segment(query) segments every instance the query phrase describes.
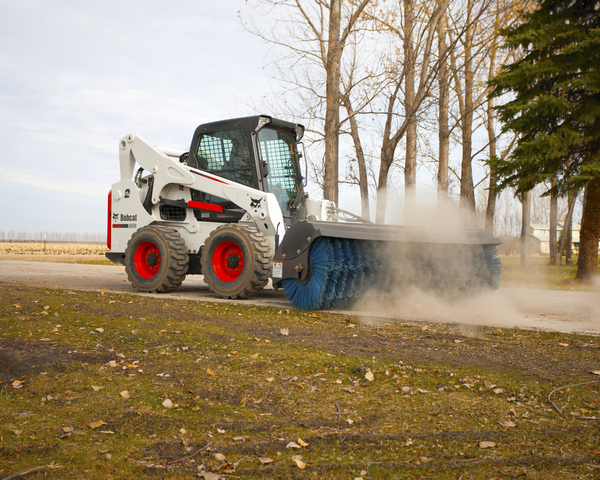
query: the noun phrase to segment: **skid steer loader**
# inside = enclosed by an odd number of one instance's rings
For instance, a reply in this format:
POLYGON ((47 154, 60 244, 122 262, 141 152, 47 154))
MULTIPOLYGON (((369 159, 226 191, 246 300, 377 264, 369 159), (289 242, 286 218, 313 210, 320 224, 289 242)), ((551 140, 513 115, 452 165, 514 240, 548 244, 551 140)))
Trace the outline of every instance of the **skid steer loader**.
POLYGON ((281 288, 294 306, 303 309, 317 309, 349 306, 368 290, 389 291, 397 286, 410 285, 441 291, 464 292, 498 285, 500 266, 496 251, 499 240, 479 230, 436 232, 420 228, 371 224, 339 209, 333 202, 310 198, 304 191, 300 145, 305 127, 263 115, 227 120, 200 125, 195 132, 188 152, 156 147, 140 136, 128 135, 120 141, 120 182, 113 184, 108 196, 107 257, 113 262, 123 264, 133 287, 145 292, 169 292, 179 287, 188 274, 202 274, 211 291, 223 298, 248 298, 263 289, 271 279, 274 288, 281 288))

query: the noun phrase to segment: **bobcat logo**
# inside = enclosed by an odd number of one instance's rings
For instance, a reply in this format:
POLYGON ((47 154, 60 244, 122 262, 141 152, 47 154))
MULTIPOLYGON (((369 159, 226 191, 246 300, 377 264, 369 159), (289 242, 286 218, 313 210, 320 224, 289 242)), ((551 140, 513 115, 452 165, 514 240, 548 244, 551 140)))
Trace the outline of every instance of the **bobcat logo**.
POLYGON ((260 208, 262 200, 263 199, 253 199, 251 196, 251 202, 250 206, 253 208, 260 208))
POLYGON ((114 213, 114 211, 112 214, 113 220, 116 220, 114 221, 118 220, 119 215, 118 213, 114 213))

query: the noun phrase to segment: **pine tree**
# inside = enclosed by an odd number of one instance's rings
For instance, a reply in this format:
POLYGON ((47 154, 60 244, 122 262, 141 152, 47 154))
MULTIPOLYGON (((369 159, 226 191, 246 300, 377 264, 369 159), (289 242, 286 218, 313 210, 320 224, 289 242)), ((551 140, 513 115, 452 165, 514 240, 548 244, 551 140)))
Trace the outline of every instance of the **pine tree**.
POLYGON ((525 55, 518 61, 504 67, 503 71, 491 81, 495 98, 507 95, 510 100, 497 108, 506 130, 511 130, 519 134, 518 145, 510 159, 496 163, 501 188, 514 185, 519 193, 526 192, 541 182, 554 177, 556 181, 551 193, 564 194, 586 188, 580 242, 580 257, 577 278, 588 279, 597 271, 598 243, 600 236, 600 2, 587 0, 544 0, 535 11, 523 15, 522 22, 501 32, 507 40, 506 47, 513 50, 522 50, 525 55))

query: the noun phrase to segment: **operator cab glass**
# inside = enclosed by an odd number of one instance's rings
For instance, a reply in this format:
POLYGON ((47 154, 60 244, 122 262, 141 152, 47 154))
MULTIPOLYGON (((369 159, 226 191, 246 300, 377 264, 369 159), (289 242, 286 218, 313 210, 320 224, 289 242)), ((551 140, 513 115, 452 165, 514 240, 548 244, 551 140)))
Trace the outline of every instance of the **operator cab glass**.
POLYGON ((198 168, 227 179, 251 187, 255 187, 253 176, 253 167, 246 132, 240 129, 227 130, 203 134, 198 139, 197 143, 196 158, 198 162, 198 168))
POLYGON ((297 201, 302 183, 302 179, 297 160, 296 142, 290 133, 265 127, 258 131, 258 148, 261 161, 266 162, 270 171, 266 179, 268 191, 275 195, 284 217, 295 217, 297 213, 294 205, 297 201))

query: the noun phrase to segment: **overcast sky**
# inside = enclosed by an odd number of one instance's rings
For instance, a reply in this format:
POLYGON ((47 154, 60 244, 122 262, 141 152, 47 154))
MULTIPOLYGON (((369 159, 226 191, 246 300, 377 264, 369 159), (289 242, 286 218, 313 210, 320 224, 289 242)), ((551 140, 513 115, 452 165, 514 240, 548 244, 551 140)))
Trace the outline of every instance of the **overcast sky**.
POLYGON ((268 76, 263 69, 269 47, 241 28, 237 20, 237 12, 244 7, 244 0, 112 0, 93 1, 69 0, 0 0, 0 202, 2 231, 104 233, 106 228, 106 202, 111 184, 119 181, 118 142, 128 133, 138 134, 159 146, 187 149, 196 126, 204 122, 256 113, 245 105, 268 90, 268 76))

